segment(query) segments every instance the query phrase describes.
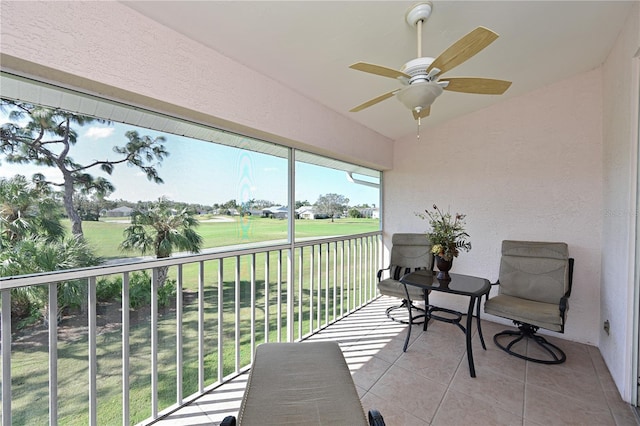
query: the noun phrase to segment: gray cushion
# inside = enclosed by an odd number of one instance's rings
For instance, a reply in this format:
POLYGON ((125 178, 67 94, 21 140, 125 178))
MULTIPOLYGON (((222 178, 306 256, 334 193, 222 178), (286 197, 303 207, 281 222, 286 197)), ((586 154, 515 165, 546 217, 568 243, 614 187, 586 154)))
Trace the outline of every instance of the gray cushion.
MULTIPOLYGON (((378 289, 380 293, 387 296, 396 297, 402 299, 406 299, 406 295, 404 285, 398 281, 390 278, 380 281, 378 284, 378 289)), ((410 297, 412 301, 423 301, 424 297, 423 290, 415 286, 409 285, 407 287, 410 297)))
POLYGON ((554 331, 562 332, 564 321, 559 305, 562 297, 566 294, 569 288, 569 261, 567 243, 519 241, 505 240, 502 245, 502 255, 499 276, 499 294, 485 302, 485 312, 494 315, 554 331))
POLYGON ((260 425, 368 425, 358 394, 341 350, 336 342, 303 342, 301 343, 265 343, 258 346, 238 416, 238 424, 245 426, 260 425))
POLYGON ((499 295, 492 298, 485 303, 485 312, 489 314, 529 324, 553 331, 562 331, 562 317, 559 309, 559 305, 533 301, 525 299, 504 295, 499 295))
POLYGON ((568 291, 568 249, 566 243, 553 243, 518 241, 503 241, 499 280, 500 284, 500 294, 546 303, 559 304, 561 297, 568 291))
MULTIPOLYGON (((403 286, 399 281, 402 276, 413 271, 424 269, 433 270, 433 256, 431 252, 432 245, 424 233, 397 233, 392 236, 392 243, 390 259, 390 265, 388 271, 382 270, 384 274, 378 284, 379 292, 384 295, 406 299, 406 294, 403 286)), ((412 300, 424 301, 423 291, 415 286, 408 286, 409 293, 412 300)))

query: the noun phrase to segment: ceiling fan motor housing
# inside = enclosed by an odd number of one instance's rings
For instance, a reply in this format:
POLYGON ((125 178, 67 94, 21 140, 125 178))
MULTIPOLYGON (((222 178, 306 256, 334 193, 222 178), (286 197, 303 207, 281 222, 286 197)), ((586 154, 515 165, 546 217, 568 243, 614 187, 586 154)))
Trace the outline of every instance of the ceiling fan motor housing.
POLYGON ((435 75, 431 76, 426 72, 429 66, 435 59, 431 57, 421 57, 409 61, 401 67, 401 71, 411 77, 407 84, 412 84, 416 82, 423 81, 431 81, 435 80, 435 75))

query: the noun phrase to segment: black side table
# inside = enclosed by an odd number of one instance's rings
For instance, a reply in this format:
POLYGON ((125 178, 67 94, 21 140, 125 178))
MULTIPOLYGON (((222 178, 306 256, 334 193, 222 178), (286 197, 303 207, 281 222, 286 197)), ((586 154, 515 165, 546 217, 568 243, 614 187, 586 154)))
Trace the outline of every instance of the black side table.
MULTIPOLYGON (((423 289, 425 305, 425 319, 423 327, 426 330, 430 319, 456 324, 466 335, 466 349, 471 377, 476 377, 471 344, 472 330, 471 331, 474 305, 476 309, 477 327, 482 346, 486 351, 486 347, 482 333, 480 317, 480 308, 482 296, 489 293, 491 285, 487 279, 466 275, 451 273, 451 280, 438 280, 434 272, 426 270, 421 270, 407 274, 400 279, 404 286, 407 297, 410 301, 407 285, 411 285, 423 289), (470 297, 465 327, 460 323, 464 313, 434 306, 429 304, 429 291, 437 291, 470 297), (438 312, 444 312, 450 316, 440 316, 438 312)), ((406 351, 410 337, 411 330, 412 312, 409 308, 409 325, 403 351, 406 351)))

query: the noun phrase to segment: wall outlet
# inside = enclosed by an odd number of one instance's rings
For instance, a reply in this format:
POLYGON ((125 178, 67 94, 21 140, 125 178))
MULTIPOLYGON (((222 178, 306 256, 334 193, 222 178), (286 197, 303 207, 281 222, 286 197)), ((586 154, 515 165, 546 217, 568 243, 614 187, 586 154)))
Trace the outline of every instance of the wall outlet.
POLYGON ((609 320, 605 320, 604 322, 604 326, 603 327, 608 336, 610 332, 610 324, 609 320))

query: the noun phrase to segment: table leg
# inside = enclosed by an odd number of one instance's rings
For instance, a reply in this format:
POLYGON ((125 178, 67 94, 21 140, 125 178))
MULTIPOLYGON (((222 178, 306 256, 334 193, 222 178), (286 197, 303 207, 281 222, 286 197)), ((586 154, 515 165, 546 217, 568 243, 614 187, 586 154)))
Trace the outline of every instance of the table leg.
POLYGON ((478 332, 483 349, 486 350, 486 347, 482 332, 481 325, 480 312, 482 297, 481 295, 480 297, 477 301, 476 314, 477 322, 477 326, 478 332))
MULTIPOLYGON (((407 298, 407 306, 409 319, 407 329, 407 333, 403 349, 403 352, 406 352, 410 338, 411 330, 413 323, 413 317, 412 313, 411 302, 406 284, 403 283, 403 284, 407 298)), ((426 323, 426 316, 425 318, 425 325, 426 323)))
POLYGON ((470 374, 471 377, 476 377, 474 364, 472 350, 471 338, 472 330, 473 307, 475 306, 476 298, 472 296, 470 301, 467 316, 467 324, 465 333, 466 337, 466 345, 470 374))
POLYGON ((425 318, 423 327, 423 331, 427 331, 428 323, 430 319, 429 312, 429 306, 430 308, 429 301, 429 290, 425 289, 422 291, 424 292, 425 310, 425 318))

